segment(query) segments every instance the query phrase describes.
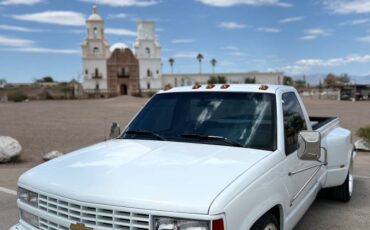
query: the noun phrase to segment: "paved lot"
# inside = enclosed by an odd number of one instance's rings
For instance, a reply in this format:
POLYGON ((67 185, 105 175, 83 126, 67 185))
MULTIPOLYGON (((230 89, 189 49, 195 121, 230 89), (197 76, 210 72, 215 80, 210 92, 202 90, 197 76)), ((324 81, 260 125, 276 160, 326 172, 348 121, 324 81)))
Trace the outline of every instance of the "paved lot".
MULTIPOLYGON (((24 148, 23 154, 18 162, 10 164, 0 165, 0 230, 6 230, 13 224, 17 222, 18 216, 16 205, 16 198, 14 194, 17 178, 26 170, 42 162, 42 154, 55 149, 66 152, 104 140, 111 121, 117 121, 123 124, 127 124, 131 118, 144 103, 146 99, 127 97, 114 98, 116 99, 100 100, 68 101, 42 101, 18 104, 0 104, 0 135, 9 135, 19 140, 24 148)), ((320 229, 369 229, 370 223, 370 153, 359 153, 355 163, 355 184, 356 188, 351 202, 345 204, 328 200, 324 198, 318 198, 296 227, 297 230, 320 229)), ((338 116, 342 121, 343 126, 354 131, 360 127, 370 123, 370 103, 366 102, 313 101, 307 99, 305 102, 311 115, 322 116, 338 116)))

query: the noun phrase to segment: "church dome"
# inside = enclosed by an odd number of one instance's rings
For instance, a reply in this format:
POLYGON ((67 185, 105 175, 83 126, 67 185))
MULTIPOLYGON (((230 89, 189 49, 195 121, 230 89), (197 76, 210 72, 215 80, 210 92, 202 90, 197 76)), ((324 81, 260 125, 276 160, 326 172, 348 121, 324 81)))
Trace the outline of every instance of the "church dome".
POLYGON ((113 53, 115 50, 120 49, 118 50, 123 50, 129 47, 125 44, 123 43, 117 43, 113 44, 110 48, 110 52, 113 53))
POLYGON ((103 20, 99 14, 97 12, 97 7, 95 4, 93 7, 93 11, 91 15, 89 16, 88 21, 103 21, 103 20))

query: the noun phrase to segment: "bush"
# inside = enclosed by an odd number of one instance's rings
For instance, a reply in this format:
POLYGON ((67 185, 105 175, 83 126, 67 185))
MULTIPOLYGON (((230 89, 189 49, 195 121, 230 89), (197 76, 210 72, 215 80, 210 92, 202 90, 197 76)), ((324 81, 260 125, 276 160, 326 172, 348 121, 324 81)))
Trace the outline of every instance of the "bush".
POLYGON ((151 97, 155 95, 157 93, 153 91, 150 92, 147 92, 146 95, 147 97, 151 97))
POLYGON ((365 141, 370 142, 370 124, 369 126, 363 127, 362 127, 358 129, 356 134, 361 138, 363 138, 365 141))
POLYGON ((28 100, 28 96, 26 94, 19 92, 14 92, 16 93, 12 93, 8 94, 8 100, 14 102, 22 102, 26 100, 27 98, 28 100))
POLYGON ((135 92, 131 94, 131 96, 136 97, 143 97, 142 93, 140 92, 135 92))

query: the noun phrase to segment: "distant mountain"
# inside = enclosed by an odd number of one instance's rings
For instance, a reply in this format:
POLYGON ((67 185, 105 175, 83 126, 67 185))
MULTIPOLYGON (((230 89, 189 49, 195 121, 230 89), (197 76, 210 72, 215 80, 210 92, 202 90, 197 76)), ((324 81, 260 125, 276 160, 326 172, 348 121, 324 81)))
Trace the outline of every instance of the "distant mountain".
MULTIPOLYGON (((306 82, 312 85, 318 85, 321 79, 323 81, 325 78, 327 74, 307 74, 309 75, 305 75, 306 82)), ((351 81, 352 81, 357 84, 370 84, 370 75, 364 76, 351 76, 350 74, 351 81)), ((304 79, 303 75, 296 75, 292 77, 295 80, 302 80, 304 79)))

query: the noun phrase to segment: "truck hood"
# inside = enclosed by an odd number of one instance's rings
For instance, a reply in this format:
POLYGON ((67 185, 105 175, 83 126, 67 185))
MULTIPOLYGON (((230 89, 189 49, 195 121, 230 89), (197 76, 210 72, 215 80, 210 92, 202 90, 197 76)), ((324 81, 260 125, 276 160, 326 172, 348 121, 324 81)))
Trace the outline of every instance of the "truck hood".
POLYGON ((88 147, 35 167, 21 176, 19 180, 19 185, 30 189, 84 202, 142 209, 200 214, 207 214, 214 199, 230 184, 254 164, 272 152, 268 151, 225 146, 174 142, 137 140, 113 140, 88 147))

